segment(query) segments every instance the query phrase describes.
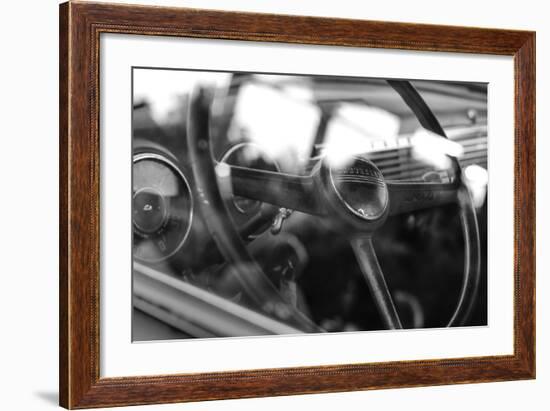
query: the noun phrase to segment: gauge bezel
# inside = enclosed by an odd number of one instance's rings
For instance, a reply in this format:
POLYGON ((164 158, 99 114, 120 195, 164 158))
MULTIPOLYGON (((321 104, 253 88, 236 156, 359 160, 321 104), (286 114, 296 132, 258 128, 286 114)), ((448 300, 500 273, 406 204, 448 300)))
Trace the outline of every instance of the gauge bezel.
MULTIPOLYGON (((150 259, 148 258, 141 258, 132 252, 132 257, 140 261, 147 263, 159 263, 172 257, 180 251, 189 236, 193 222, 194 216, 194 198, 191 186, 185 174, 177 164, 163 155, 151 152, 142 152, 137 154, 134 154, 132 162, 132 167, 138 162, 144 160, 154 160, 163 163, 174 171, 182 180, 188 192, 190 200, 189 221, 183 237, 172 252, 159 258, 150 259)), ((134 231, 132 228, 132 251, 134 248, 134 231)), ((133 189, 134 176, 132 171, 132 191, 133 189)))
POLYGON ((376 221, 384 217, 389 206, 389 196, 387 190, 387 185, 380 171, 373 162, 356 155, 354 156, 350 157, 356 161, 363 161, 367 166, 376 171, 377 175, 376 177, 372 177, 373 181, 368 185, 379 185, 383 190, 385 195, 383 204, 380 210, 377 214, 371 215, 362 214, 345 198, 335 181, 334 171, 333 167, 327 166, 331 186, 338 199, 345 206, 347 210, 352 212, 356 216, 361 219, 370 222, 376 221))

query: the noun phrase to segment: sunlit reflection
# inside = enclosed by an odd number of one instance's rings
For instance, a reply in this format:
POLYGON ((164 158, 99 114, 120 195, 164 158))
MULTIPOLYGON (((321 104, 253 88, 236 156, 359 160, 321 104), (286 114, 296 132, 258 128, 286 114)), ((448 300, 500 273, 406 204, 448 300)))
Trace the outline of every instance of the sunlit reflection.
POLYGON ((359 131, 367 138, 377 141, 394 141, 398 135, 400 124, 400 120, 398 116, 378 107, 371 107, 366 105, 352 104, 341 104, 336 113, 337 117, 359 131))
MULTIPOLYGON (((297 172, 307 159, 310 151, 320 117, 320 109, 306 100, 298 98, 290 98, 285 94, 272 87, 256 84, 248 84, 240 89, 240 97, 235 108, 234 118, 229 130, 229 139, 235 142, 239 142, 245 139, 253 143, 259 147, 260 151, 278 163, 282 170, 289 172, 297 172)), ((294 89, 294 96, 298 95, 303 98, 308 96, 298 92, 294 89)))
POLYGON ((192 71, 170 70, 163 70, 161 75, 155 70, 133 70, 133 95, 134 103, 138 103, 142 101, 147 101, 151 115, 155 122, 163 124, 171 124, 178 121, 181 121, 181 117, 186 115, 186 112, 181 112, 180 108, 179 101, 183 96, 189 95, 193 88, 198 84, 204 87, 222 87, 228 83, 231 76, 231 73, 223 73, 192 71))
POLYGON ((468 165, 464 170, 464 181, 468 188, 471 194, 474 204, 477 208, 481 207, 484 203, 487 191, 488 179, 488 173, 486 169, 476 164, 468 165))
POLYGON ((229 178, 231 173, 231 169, 229 165, 225 163, 221 162, 217 164, 215 168, 216 174, 218 178, 229 178))
POLYGON ((464 151, 463 147, 458 143, 448 139, 443 138, 439 135, 422 128, 417 130, 411 138, 410 140, 412 147, 412 156, 416 159, 424 162, 433 166, 437 169, 445 169, 451 167, 451 160, 448 156, 459 158, 463 155, 464 151))
POLYGON ((354 155, 368 152, 372 150, 372 143, 359 132, 348 127, 343 123, 339 121, 333 121, 329 129, 327 139, 321 151, 325 160, 330 166, 335 168, 344 166, 352 161, 354 155))
POLYGON ((354 156, 375 151, 391 149, 396 147, 397 143, 400 121, 396 115, 382 109, 356 104, 342 104, 335 113, 333 120, 330 122, 322 149, 322 153, 327 163, 333 167, 341 167, 353 161, 354 156))

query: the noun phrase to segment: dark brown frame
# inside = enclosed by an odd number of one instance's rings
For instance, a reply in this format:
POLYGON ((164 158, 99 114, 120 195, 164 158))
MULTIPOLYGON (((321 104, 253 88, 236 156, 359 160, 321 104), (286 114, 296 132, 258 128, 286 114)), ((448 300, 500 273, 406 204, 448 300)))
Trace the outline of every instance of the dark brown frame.
POLYGON ((71 2, 60 5, 60 310, 60 405, 69 408, 81 408, 221 399, 481 382, 527 379, 535 378, 535 32, 305 17, 211 11, 191 9, 71 2), (514 257, 515 285, 514 308, 514 355, 502 356, 308 367, 118 378, 100 378, 99 367, 99 100, 99 60, 100 34, 107 32, 167 36, 246 40, 430 51, 492 54, 513 56, 515 68, 515 220, 514 257))

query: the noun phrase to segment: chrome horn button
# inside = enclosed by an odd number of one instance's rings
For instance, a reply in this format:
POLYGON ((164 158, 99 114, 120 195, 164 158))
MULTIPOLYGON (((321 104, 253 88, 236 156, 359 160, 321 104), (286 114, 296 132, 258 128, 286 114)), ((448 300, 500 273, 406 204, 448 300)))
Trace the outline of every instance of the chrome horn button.
POLYGON ((329 180, 338 200, 344 205, 347 210, 352 212, 356 216, 369 222, 375 222, 385 217, 387 213, 389 198, 387 186, 381 172, 372 162, 365 158, 360 156, 353 156, 346 164, 336 167, 328 167, 329 180))

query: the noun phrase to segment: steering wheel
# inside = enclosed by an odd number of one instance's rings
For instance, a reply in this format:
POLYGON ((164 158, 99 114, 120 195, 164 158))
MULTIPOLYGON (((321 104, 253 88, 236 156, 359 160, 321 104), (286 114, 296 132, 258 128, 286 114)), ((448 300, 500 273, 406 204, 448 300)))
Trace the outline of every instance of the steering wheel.
MULTIPOLYGON (((468 317, 476 297, 480 275, 480 239, 475 209, 467 188, 462 181, 460 166, 456 158, 451 157, 456 179, 450 183, 386 181, 377 166, 363 155, 355 155, 346 165, 332 165, 322 159, 307 177, 218 163, 213 159, 210 138, 210 107, 213 96, 205 89, 199 88, 191 95, 187 125, 187 142, 195 184, 197 201, 207 226, 217 246, 245 291, 267 314, 307 332, 323 331, 307 317, 284 299, 251 255, 232 221, 220 192, 220 185, 228 185, 235 195, 334 220, 349 240, 377 308, 387 329, 399 329, 403 327, 373 247, 372 236, 384 223, 389 215, 404 213, 457 202, 464 241, 464 270, 461 292, 455 309, 447 326, 463 325, 468 317)), ((433 113, 409 81, 387 80, 415 114, 424 128, 446 138, 445 133, 433 113)))

